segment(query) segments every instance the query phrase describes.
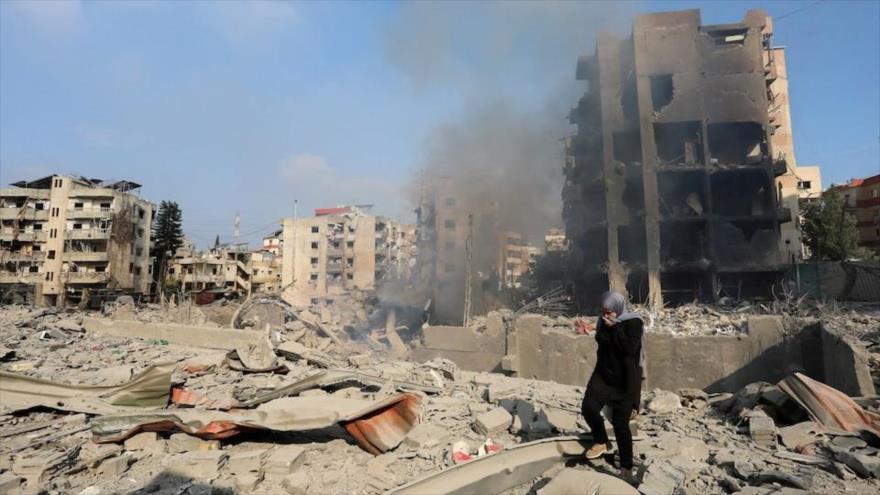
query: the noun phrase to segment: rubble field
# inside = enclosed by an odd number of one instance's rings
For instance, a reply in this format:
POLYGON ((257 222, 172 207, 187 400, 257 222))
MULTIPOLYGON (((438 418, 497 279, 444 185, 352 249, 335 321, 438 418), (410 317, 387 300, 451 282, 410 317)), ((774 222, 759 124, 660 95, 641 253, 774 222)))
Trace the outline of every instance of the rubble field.
MULTIPOLYGON (((700 390, 643 390, 642 408, 630 425, 635 434, 636 479, 621 483, 614 453, 592 462, 584 459, 581 446, 589 446, 589 431, 579 413, 583 387, 460 370, 454 363, 440 358, 422 364, 390 358, 397 332, 362 299, 297 311, 269 301, 244 307, 226 305, 137 308, 123 304, 100 313, 10 306, 0 310, 0 493, 105 494, 316 493, 320 494, 491 493, 522 494, 601 493, 684 494, 723 493, 880 493, 880 404, 877 397, 849 398, 800 374, 776 384, 752 383, 736 393, 708 394, 700 390), (189 324, 193 335, 208 331, 236 332, 254 338, 249 346, 217 340, 198 347, 175 344, 164 339, 113 336, 86 328, 93 319, 112 325, 127 320, 149 326, 172 322, 189 324)), ((684 329, 694 319, 700 333, 711 333, 709 321, 738 326, 740 312, 692 306, 657 318, 655 329, 678 317, 684 329)), ((872 350, 875 372, 878 341, 877 312, 839 311, 824 323, 849 328, 872 350)), ((547 326, 562 332, 572 319, 547 317, 547 326)))

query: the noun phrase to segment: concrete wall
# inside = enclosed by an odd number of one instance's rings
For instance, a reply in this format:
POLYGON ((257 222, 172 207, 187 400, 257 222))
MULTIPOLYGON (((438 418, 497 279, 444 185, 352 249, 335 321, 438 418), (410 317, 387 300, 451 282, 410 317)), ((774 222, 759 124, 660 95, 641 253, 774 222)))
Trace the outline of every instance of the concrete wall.
POLYGON ((439 357, 450 359, 463 369, 474 371, 501 371, 501 362, 505 353, 506 337, 504 327, 500 315, 493 313, 487 318, 487 326, 479 329, 450 326, 426 326, 423 330, 423 346, 411 350, 411 359, 418 362, 423 362, 439 357))
POLYGON ((148 339, 163 339, 171 343, 196 347, 227 350, 232 350, 238 347, 256 343, 265 338, 264 332, 224 328, 173 324, 143 323, 138 321, 118 320, 110 320, 99 318, 87 317, 82 320, 85 331, 120 337, 148 339))
MULTIPOLYGON (((797 370, 853 396, 875 394, 865 353, 857 346, 825 329, 819 324, 807 327, 792 335, 785 335, 781 320, 774 316, 757 316, 749 319, 747 336, 679 336, 657 333, 647 334, 647 359, 645 389, 658 388, 675 391, 681 388, 698 388, 711 392, 736 391, 749 383, 758 381, 777 382, 797 370)), ((424 346, 411 354, 416 361, 425 361, 434 357, 446 357, 465 369, 476 371, 503 370, 516 376, 575 385, 585 385, 595 366, 596 344, 593 336, 582 336, 542 327, 543 317, 536 315, 525 315, 515 320, 506 331, 497 314, 497 323, 489 324, 484 332, 460 327, 430 327, 425 330, 424 346)))

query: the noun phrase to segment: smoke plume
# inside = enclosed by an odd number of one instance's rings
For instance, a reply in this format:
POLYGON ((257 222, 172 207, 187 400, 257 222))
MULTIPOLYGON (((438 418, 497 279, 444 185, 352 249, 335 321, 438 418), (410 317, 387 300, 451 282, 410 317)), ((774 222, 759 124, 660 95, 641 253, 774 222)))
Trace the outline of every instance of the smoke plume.
POLYGON ((461 103, 456 119, 438 124, 424 146, 424 160, 417 181, 433 176, 448 177, 468 208, 477 212, 495 211, 495 230, 512 230, 522 233, 534 244, 541 245, 546 228, 560 226, 563 149, 562 138, 572 133, 566 117, 584 88, 573 76, 578 54, 593 53, 596 31, 626 32, 634 5, 609 2, 412 2, 403 5, 401 13, 389 27, 384 39, 389 57, 407 76, 416 90, 424 92, 438 91, 461 103))

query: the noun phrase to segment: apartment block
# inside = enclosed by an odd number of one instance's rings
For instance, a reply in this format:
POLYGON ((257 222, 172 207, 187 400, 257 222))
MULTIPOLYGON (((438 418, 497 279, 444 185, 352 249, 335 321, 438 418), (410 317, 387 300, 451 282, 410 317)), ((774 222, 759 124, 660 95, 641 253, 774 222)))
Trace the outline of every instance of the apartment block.
POLYGON ((246 250, 246 246, 221 246, 207 251, 199 251, 192 248, 178 251, 173 259, 169 260, 166 277, 180 282, 182 290, 187 293, 219 288, 224 288, 244 294, 248 294, 252 291, 251 280, 252 269, 250 265, 251 253, 246 250))
POLYGON ((871 249, 880 254, 880 174, 862 179, 852 179, 847 184, 835 186, 831 188, 838 191, 844 201, 846 209, 854 215, 856 219, 859 239, 859 245, 871 249))
POLYGON ((56 175, 30 181, 19 181, 0 191, 0 292, 18 292, 39 304, 58 305, 77 303, 94 291, 104 289, 142 294, 149 291, 151 279, 150 237, 155 205, 139 197, 140 185, 130 181, 105 182, 100 180, 56 175))
MULTIPOLYGON (((373 289, 385 279, 401 277, 400 267, 409 265, 407 250, 402 246, 400 226, 384 217, 371 215, 365 206, 346 206, 334 208, 317 209, 313 217, 283 219, 281 251, 281 288, 291 288, 296 297, 306 299, 337 294, 353 289, 373 289)), ((407 246, 413 243, 408 239, 407 246)))
POLYGON ((769 19, 761 10, 750 10, 741 23, 702 26, 698 9, 637 16, 630 38, 622 39, 607 33, 598 34, 595 54, 579 58, 576 77, 587 82, 587 91, 569 116, 579 131, 567 144, 563 196, 563 214, 577 301, 582 306, 593 304, 600 293, 610 287, 657 307, 664 303, 766 294, 781 273, 780 224, 792 221, 791 211, 779 207, 776 178, 786 172, 786 162, 774 153, 769 96, 773 77, 764 59, 770 46, 769 19))
POLYGON ((519 287, 519 279, 528 272, 540 253, 540 248, 528 244, 520 233, 509 231, 501 233, 499 241, 498 264, 496 269, 499 276, 499 284, 501 288, 508 288, 519 287))

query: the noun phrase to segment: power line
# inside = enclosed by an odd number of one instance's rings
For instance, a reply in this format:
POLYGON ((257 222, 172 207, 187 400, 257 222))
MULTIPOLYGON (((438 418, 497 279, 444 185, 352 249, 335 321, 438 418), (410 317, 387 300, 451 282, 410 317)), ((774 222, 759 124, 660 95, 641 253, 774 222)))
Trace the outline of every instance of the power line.
POLYGON ((826 0, 817 0, 809 4, 798 8, 797 8, 779 16, 773 18, 775 24, 776 23, 785 18, 806 10, 819 4, 826 0))

